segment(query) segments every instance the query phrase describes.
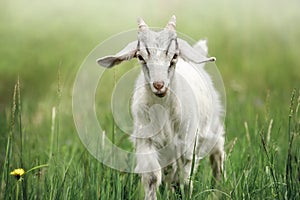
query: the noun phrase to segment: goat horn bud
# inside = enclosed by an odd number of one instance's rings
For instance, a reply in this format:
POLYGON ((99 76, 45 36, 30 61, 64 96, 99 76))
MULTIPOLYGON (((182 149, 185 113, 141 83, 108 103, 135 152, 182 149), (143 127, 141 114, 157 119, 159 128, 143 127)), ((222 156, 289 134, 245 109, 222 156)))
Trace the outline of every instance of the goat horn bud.
POLYGON ((138 23, 138 27, 140 30, 147 29, 148 29, 148 26, 141 17, 138 17, 137 21, 138 23))
POLYGON ((175 32, 176 26, 176 18, 174 14, 170 19, 166 26, 166 29, 174 30, 175 32))

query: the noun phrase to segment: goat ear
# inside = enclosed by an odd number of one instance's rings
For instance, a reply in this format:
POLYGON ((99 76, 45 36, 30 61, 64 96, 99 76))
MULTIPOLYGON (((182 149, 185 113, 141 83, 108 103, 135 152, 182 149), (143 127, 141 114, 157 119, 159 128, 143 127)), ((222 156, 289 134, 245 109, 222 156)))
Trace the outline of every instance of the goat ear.
MULTIPOLYGON (((199 46, 196 48, 191 47, 186 41, 179 38, 177 38, 179 50, 180 57, 181 56, 184 60, 189 61, 198 64, 215 61, 216 59, 215 57, 211 57, 207 58, 206 55, 207 52, 202 52, 197 50, 199 46)), ((201 50, 204 51, 206 50, 201 50)))
POLYGON ((115 55, 111 55, 107 56, 97 59, 97 63, 101 66, 105 67, 106 68, 110 68, 121 63, 121 62, 132 59, 135 56, 137 48, 137 41, 136 41, 129 43, 127 46, 115 55))

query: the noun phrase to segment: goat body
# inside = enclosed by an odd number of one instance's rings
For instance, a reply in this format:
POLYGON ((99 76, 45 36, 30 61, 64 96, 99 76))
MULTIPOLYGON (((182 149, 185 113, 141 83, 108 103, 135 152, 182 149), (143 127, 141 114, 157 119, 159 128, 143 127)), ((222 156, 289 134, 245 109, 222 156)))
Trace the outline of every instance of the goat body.
POLYGON ((222 119, 223 111, 219 96, 213 85, 211 78, 204 69, 204 62, 213 61, 215 58, 208 58, 202 53, 207 51, 206 42, 202 41, 192 48, 185 41, 178 38, 175 31, 176 22, 174 15, 163 31, 159 32, 150 31, 142 19, 139 19, 139 27, 138 40, 131 43, 117 55, 101 58, 97 61, 101 66, 111 67, 124 60, 128 60, 135 57, 139 59, 143 69, 137 79, 133 96, 131 111, 133 116, 134 128, 131 139, 135 147, 137 163, 135 171, 141 174, 145 192, 145 199, 156 199, 156 190, 162 181, 170 185, 182 183, 189 186, 192 167, 193 155, 196 163, 193 169, 197 169, 198 161, 209 153, 214 177, 219 180, 223 171, 224 149, 224 132, 222 119))

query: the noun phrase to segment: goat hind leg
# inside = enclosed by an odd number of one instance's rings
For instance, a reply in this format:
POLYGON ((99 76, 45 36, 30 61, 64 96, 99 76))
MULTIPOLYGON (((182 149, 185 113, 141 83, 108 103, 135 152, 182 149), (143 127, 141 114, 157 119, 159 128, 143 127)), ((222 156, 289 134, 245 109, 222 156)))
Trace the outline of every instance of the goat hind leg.
POLYGON ((222 148, 215 150, 210 156, 210 162, 212 169, 213 175, 215 179, 220 181, 222 177, 222 173, 223 174, 225 175, 224 168, 223 164, 224 166, 225 153, 223 149, 224 148, 222 148))

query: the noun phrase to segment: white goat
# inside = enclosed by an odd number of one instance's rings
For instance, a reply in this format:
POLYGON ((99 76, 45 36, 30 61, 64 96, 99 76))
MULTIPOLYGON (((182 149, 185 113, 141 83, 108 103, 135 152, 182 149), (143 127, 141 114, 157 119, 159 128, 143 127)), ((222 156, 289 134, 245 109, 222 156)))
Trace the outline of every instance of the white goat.
POLYGON ((156 190, 162 180, 171 185, 183 183, 188 186, 192 168, 193 154, 195 155, 195 165, 193 169, 197 169, 198 161, 209 153, 214 177, 220 180, 223 169, 224 151, 224 132, 221 118, 223 111, 218 94, 214 87, 210 77, 203 68, 204 62, 212 61, 216 59, 206 57, 207 49, 206 42, 202 41, 192 47, 185 41, 178 38, 175 30, 176 24, 175 16, 172 16, 166 27, 160 32, 151 31, 142 19, 138 18, 138 40, 131 43, 116 55, 103 57, 97 60, 100 65, 109 68, 123 61, 137 58, 142 66, 142 70, 136 82, 132 104, 132 114, 134 122, 134 131, 131 136, 135 147, 137 161, 136 172, 141 173, 143 183, 145 190, 145 199, 156 199, 156 190))

